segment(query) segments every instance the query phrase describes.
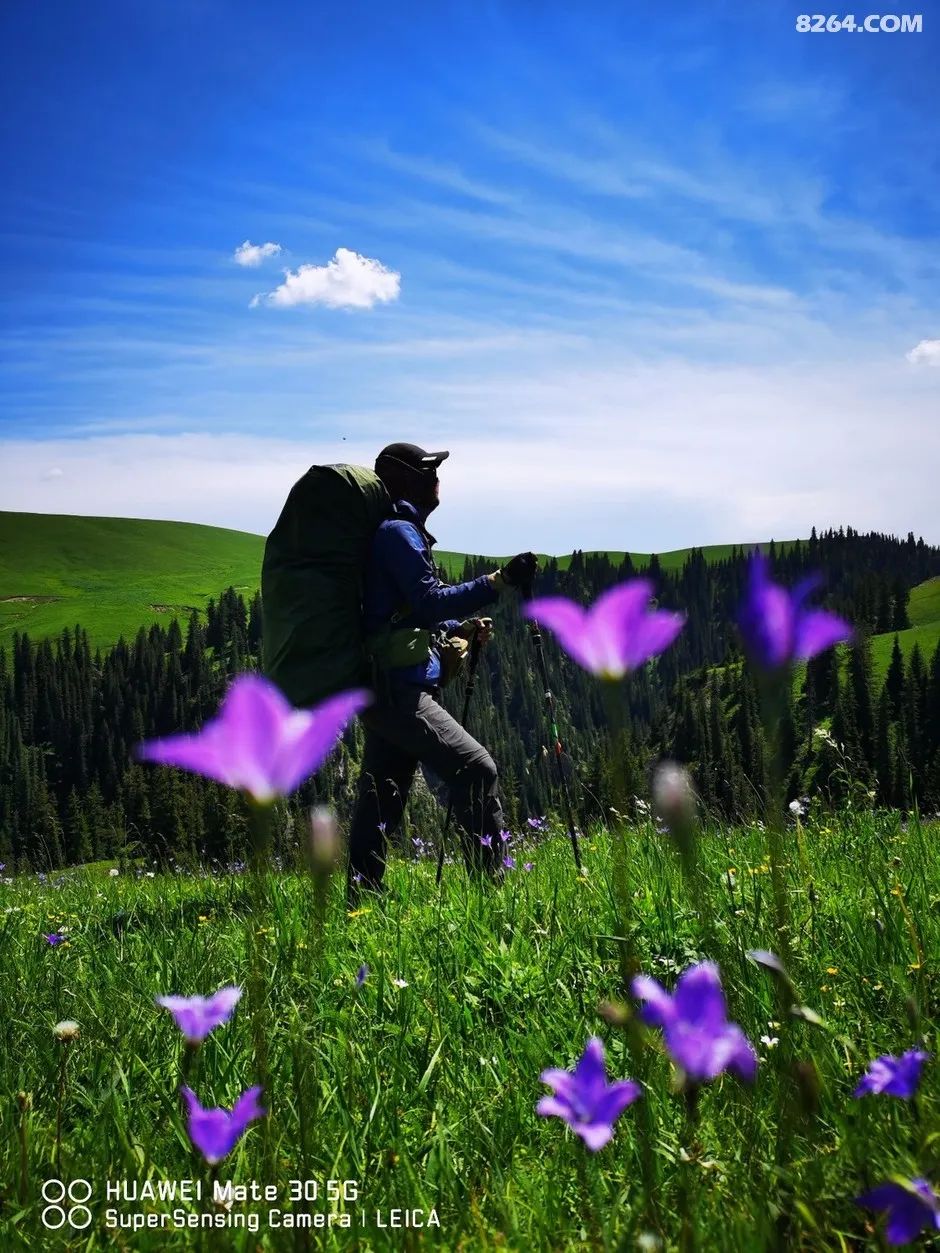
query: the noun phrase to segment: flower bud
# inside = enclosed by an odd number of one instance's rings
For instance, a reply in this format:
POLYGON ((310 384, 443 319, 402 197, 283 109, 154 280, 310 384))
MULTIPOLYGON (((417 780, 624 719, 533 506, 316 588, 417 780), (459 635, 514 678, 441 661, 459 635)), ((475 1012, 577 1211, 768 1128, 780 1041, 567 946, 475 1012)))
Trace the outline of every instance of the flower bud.
POLYGON ((310 811, 311 835, 310 845, 312 866, 314 874, 328 876, 336 869, 340 857, 341 845, 335 814, 329 807, 313 807, 310 811))
POLYGON ((801 1107, 805 1116, 812 1116, 819 1112, 822 1087, 822 1079, 814 1060, 810 1059, 796 1062, 793 1068, 793 1075, 795 1079, 801 1107))
POLYGON ((667 827, 684 858, 691 852, 696 820, 696 798, 690 775, 686 768, 676 762, 667 760, 659 763, 655 769, 652 785, 654 811, 656 815, 667 827))
POLYGON ((629 1007, 618 1000, 602 1000, 597 1007, 597 1012, 610 1026, 623 1027, 628 1023, 632 1015, 629 1007))

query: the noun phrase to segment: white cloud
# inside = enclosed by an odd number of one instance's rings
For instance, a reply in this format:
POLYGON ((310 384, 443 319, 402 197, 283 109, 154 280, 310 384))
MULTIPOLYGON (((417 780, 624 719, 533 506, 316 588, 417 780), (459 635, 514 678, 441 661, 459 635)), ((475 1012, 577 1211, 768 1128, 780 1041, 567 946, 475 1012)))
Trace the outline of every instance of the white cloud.
POLYGON ((264 259, 279 255, 282 249, 280 244, 269 242, 259 245, 251 244, 247 239, 234 251, 233 258, 236 263, 246 268, 258 268, 264 259))
POLYGON ((321 304, 333 308, 371 308, 377 302, 387 302, 397 298, 400 291, 400 274, 387 268, 377 260, 365 257, 351 250, 339 247, 330 263, 323 266, 302 265, 295 271, 285 270, 285 281, 271 293, 254 296, 250 306, 255 307, 261 302, 278 307, 321 304))
POLYGON ((232 431, 113 435, 0 442, 0 496, 7 510, 187 520, 262 534, 270 532, 292 483, 312 464, 342 462, 371 465, 379 448, 394 438, 452 451, 442 473, 442 504, 432 526, 443 547, 504 555, 529 548, 561 553, 576 547, 664 551, 696 543, 749 542, 809 534, 810 527, 849 525, 938 541, 934 473, 940 451, 933 390, 900 362, 848 359, 796 369, 793 363, 719 366, 671 358, 658 362, 548 362, 534 372, 459 370, 388 386, 381 404, 334 404, 316 420, 298 418, 288 439, 232 431), (904 441, 885 415, 904 411, 904 441), (54 483, 40 481, 50 464, 66 472, 54 483))
POLYGON ((908 361, 915 365, 927 365, 940 366, 940 339, 926 340, 920 341, 914 348, 905 354, 908 361))

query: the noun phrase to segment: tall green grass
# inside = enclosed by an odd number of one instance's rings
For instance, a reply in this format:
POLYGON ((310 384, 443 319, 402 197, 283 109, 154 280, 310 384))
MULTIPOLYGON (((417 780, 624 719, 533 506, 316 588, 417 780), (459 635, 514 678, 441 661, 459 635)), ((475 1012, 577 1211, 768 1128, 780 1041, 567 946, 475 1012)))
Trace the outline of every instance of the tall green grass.
MULTIPOLYGON (((586 875, 577 878, 564 834, 514 850, 518 866, 498 889, 469 883, 460 864, 447 866, 440 896, 434 888, 434 860, 390 864, 388 897, 349 917, 338 880, 331 883, 323 935, 314 930, 315 886, 303 873, 270 874, 267 916, 253 918, 267 970, 270 1129, 279 1195, 293 1178, 318 1180, 322 1197, 309 1210, 350 1212, 353 1229, 314 1232, 310 1244, 265 1224, 268 1209, 291 1210, 289 1201, 232 1208, 261 1214, 261 1230, 108 1232, 103 1211, 148 1208, 103 1199, 104 1181, 206 1178, 190 1149, 177 1097, 182 1043, 169 1014, 153 1005, 158 993, 207 994, 228 983, 247 983, 248 881, 236 872, 114 877, 100 871, 0 884, 0 1088, 1 1242, 2 1248, 411 1248, 545 1250, 634 1248, 643 1231, 638 1105, 623 1113, 609 1146, 592 1156, 561 1122, 535 1115, 543 1067, 572 1067, 592 1033, 605 1039, 610 1077, 629 1074, 625 1033, 602 1018, 597 1004, 620 994, 608 834, 601 830, 583 845, 586 875), (81 1038, 70 1047, 62 1113, 62 1177, 92 1180, 94 1225, 68 1244, 42 1228, 40 1186, 55 1170, 60 1049, 51 1028, 65 1017, 80 1023, 81 1038), (435 1209, 442 1226, 420 1230, 377 1228, 375 1214, 395 1209, 435 1209), (322 1198, 329 1179, 358 1182, 356 1202, 322 1198), (68 942, 52 949, 42 936, 61 927, 68 942), (360 991, 353 984, 362 961, 371 973, 360 991)), ((756 1250, 781 1240, 778 1205, 785 1209, 785 1246, 816 1250, 862 1247, 873 1221, 851 1198, 895 1171, 938 1179, 938 1078, 932 1064, 914 1106, 883 1096, 853 1102, 850 1091, 872 1057, 909 1048, 920 1030, 935 1053, 940 990, 940 826, 850 811, 788 832, 787 884, 794 920, 794 976, 801 1000, 823 1020, 779 1023, 776 990, 745 952, 775 946, 764 834, 759 828, 709 828, 701 844, 715 922, 713 944, 702 949, 700 918, 685 896, 673 847, 648 824, 628 834, 637 949, 643 968, 670 987, 684 966, 706 956, 720 962, 731 1017, 741 1024, 763 1058, 753 1091, 726 1077, 704 1088, 692 1139, 656 1032, 649 1033, 647 1066, 663 1241, 676 1247, 680 1190, 687 1189, 704 1250, 756 1250), (785 1178, 775 1162, 776 1051, 787 1032, 796 1058, 814 1060, 823 1081, 817 1109, 796 1109, 785 1178)), ((203 1104, 227 1107, 257 1078, 245 1000, 228 1023, 207 1038, 190 1082, 203 1104)), ((262 1128, 254 1123, 218 1174, 243 1183, 262 1176, 262 1128)))

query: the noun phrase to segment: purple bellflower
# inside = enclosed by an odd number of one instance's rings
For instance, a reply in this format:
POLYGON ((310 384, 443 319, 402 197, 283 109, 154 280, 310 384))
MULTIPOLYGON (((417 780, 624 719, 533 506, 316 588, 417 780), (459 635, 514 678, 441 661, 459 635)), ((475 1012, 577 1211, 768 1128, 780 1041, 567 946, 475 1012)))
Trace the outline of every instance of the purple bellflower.
POLYGON ((642 578, 628 581, 604 592, 588 610, 563 597, 536 598, 521 608, 524 616, 537 619, 555 633, 563 649, 585 669, 604 679, 617 680, 664 651, 674 640, 684 625, 685 615, 661 610, 650 610, 648 606, 653 590, 652 582, 642 578))
POLYGON ((709 961, 687 968, 679 978, 674 994, 670 996, 657 981, 645 975, 635 977, 630 988, 635 998, 646 1001, 640 1015, 647 1024, 662 1028, 666 1046, 674 1061, 693 1082, 699 1083, 713 1079, 727 1069, 749 1083, 756 1077, 757 1055, 738 1025, 727 1020, 726 1006, 717 966, 709 961))
POLYGON ((883 1055, 872 1061, 854 1091, 852 1096, 859 1098, 867 1094, 885 1094, 910 1100, 916 1093, 923 1065, 930 1058, 930 1054, 920 1049, 911 1049, 899 1056, 883 1055))
POLYGON ((750 580, 747 595, 739 613, 739 625, 748 654, 757 665, 766 670, 775 670, 797 660, 807 660, 837 643, 851 640, 854 634, 851 625, 839 616, 824 610, 804 607, 806 598, 820 584, 820 576, 815 575, 802 580, 791 591, 771 582, 769 562, 760 552, 755 552, 750 561, 750 580))
POLYGON ((357 988, 361 988, 364 984, 369 974, 369 968, 366 963, 362 963, 357 972, 355 980, 355 984, 357 988))
POLYGON ((633 1080, 622 1080, 607 1084, 603 1042, 599 1038, 591 1036, 573 1072, 552 1068, 543 1071, 539 1079, 554 1089, 555 1096, 543 1096, 536 1105, 536 1112, 543 1116, 561 1117, 592 1151, 600 1150, 612 1137, 614 1123, 626 1107, 641 1095, 641 1086, 633 1080))
POLYGON ((904 1182, 887 1182, 856 1198, 856 1203, 867 1208, 887 1211, 888 1215, 885 1234, 889 1243, 899 1246, 913 1241, 925 1227, 940 1231, 940 1201, 926 1178, 918 1177, 904 1182))
POLYGON ((51 934, 46 934, 44 937, 50 946, 54 947, 63 942, 65 936, 53 933, 51 934))
POLYGON ((156 1003, 170 1011, 189 1045, 199 1044, 216 1027, 228 1021, 242 993, 239 986, 226 986, 207 998, 198 995, 187 997, 170 995, 157 997, 156 1003))
POLYGON ((210 1165, 216 1164, 232 1150, 250 1122, 263 1116, 267 1113, 259 1104, 260 1086, 251 1087, 238 1100, 232 1110, 202 1108, 193 1091, 184 1085, 181 1090, 189 1108, 188 1129, 190 1139, 210 1165))
POLYGON ((274 684, 256 673, 243 673, 233 681, 224 699, 219 716, 207 723, 199 734, 174 736, 138 744, 137 758, 189 770, 248 793, 257 805, 268 805, 278 796, 288 795, 317 770, 333 748, 347 722, 372 700, 368 691, 356 689, 340 693, 312 709, 293 709, 274 684))

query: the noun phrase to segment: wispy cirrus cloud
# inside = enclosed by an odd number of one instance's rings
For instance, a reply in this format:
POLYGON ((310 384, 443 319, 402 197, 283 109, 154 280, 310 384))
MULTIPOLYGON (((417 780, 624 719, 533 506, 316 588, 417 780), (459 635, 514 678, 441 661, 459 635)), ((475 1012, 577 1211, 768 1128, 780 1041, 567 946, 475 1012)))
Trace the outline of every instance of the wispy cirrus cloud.
POLYGON ((246 240, 237 247, 233 255, 233 259, 238 265, 248 268, 258 268, 265 259, 277 257, 282 251, 281 245, 273 242, 268 242, 258 245, 253 244, 246 240))
POLYGON ((262 304, 282 308, 303 305, 322 305, 332 308, 372 308, 376 303, 396 300, 400 291, 401 275, 375 259, 367 257, 341 246, 326 265, 303 264, 295 271, 285 270, 285 281, 270 293, 253 296, 251 308, 262 304))

